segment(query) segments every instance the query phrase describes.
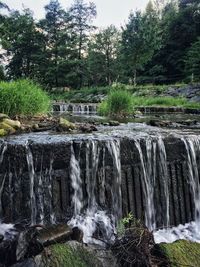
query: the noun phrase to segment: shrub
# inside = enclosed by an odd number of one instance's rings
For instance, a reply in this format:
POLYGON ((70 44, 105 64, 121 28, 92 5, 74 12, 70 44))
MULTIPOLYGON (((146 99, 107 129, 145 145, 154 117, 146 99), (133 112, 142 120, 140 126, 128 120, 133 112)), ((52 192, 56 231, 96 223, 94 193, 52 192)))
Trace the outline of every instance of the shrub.
POLYGON ((130 113, 133 111, 132 104, 132 96, 129 92, 121 90, 112 90, 109 94, 106 100, 101 103, 99 109, 99 113, 102 115, 114 115, 118 116, 118 115, 122 116, 130 113))
POLYGON ((50 104, 50 100, 47 94, 43 91, 39 85, 31 81, 27 80, 19 80, 12 82, 0 82, 0 113, 5 113, 11 116, 18 115, 32 115, 40 113, 45 113, 49 110, 50 104))

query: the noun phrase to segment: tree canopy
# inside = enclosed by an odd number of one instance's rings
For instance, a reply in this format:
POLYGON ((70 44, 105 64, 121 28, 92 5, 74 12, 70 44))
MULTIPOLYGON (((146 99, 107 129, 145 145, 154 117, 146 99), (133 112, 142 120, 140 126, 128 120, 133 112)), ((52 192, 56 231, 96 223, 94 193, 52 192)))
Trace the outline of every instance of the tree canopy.
POLYGON ((4 2, 0 0, 0 39, 1 51, 0 55, 1 65, 1 79, 31 78, 39 82, 48 88, 57 87, 63 87, 80 88, 84 86, 102 86, 109 85, 114 82, 129 83, 170 83, 186 81, 200 81, 199 63, 200 59, 200 7, 199 0, 153 0, 148 3, 144 11, 131 12, 127 21, 121 28, 117 28, 113 25, 103 28, 94 27, 97 14, 95 3, 88 3, 83 0, 75 0, 70 7, 62 7, 58 0, 51 0, 44 8, 45 17, 36 22, 30 9, 25 9, 21 12, 8 7, 4 2))

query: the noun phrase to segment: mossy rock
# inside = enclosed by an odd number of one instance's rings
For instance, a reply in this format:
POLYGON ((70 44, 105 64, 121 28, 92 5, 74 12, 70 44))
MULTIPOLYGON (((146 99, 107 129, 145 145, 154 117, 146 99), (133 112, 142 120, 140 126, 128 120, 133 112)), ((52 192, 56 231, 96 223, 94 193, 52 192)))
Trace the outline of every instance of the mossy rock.
POLYGON ((5 129, 0 129, 0 137, 6 136, 7 135, 7 131, 3 130, 5 129))
POLYGON ((83 245, 79 244, 79 245, 72 246, 66 243, 67 244, 59 244, 53 245, 47 248, 47 249, 48 250, 43 253, 43 259, 42 261, 45 267, 55 267, 59 266, 66 267, 103 267, 93 254, 89 252, 85 249, 83 245))
POLYGON ((4 119, 9 119, 9 116, 6 114, 0 113, 0 121, 2 121, 4 119))
POLYGON ((0 129, 3 129, 6 133, 7 134, 14 134, 16 131, 13 127, 4 122, 1 122, 0 125, 0 129))
POLYGON ((161 251, 162 251, 169 261, 170 263, 170 267, 178 267, 185 266, 196 267, 200 267, 200 244, 184 240, 180 240, 170 244, 160 244, 161 251))
POLYGON ((59 124, 59 125, 62 129, 63 130, 65 131, 66 129, 66 131, 70 130, 74 130, 76 128, 75 124, 72 123, 65 119, 61 118, 60 117, 59 124))
POLYGON ((6 118, 4 120, 3 118, 3 123, 5 123, 10 126, 14 128, 15 129, 20 129, 21 128, 21 124, 20 121, 16 120, 13 120, 6 118))

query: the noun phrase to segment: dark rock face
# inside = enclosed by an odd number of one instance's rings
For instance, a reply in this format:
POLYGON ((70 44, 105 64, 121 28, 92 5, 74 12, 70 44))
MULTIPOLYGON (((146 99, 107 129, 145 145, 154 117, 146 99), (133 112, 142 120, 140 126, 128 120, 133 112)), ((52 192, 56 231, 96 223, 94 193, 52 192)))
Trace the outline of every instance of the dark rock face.
MULTIPOLYGON (((67 222, 73 215, 73 202, 72 200, 73 192, 70 175, 71 145, 73 145, 76 157, 79 161, 81 173, 83 197, 84 201, 83 206, 87 206, 88 193, 86 188, 87 184, 87 180, 86 165, 92 166, 92 153, 89 154, 89 158, 86 157, 88 146, 88 139, 70 140, 66 137, 66 141, 53 141, 39 142, 29 141, 29 145, 15 143, 11 141, 7 143, 4 153, 2 153, 5 142, 0 149, 1 160, 0 177, 0 218, 4 218, 4 222, 21 222, 25 221, 35 223, 67 222)), ((164 178, 162 167, 160 164, 162 154, 156 139, 155 162, 158 163, 150 168, 156 168, 155 172, 155 186, 153 196, 156 221, 157 226, 161 226, 166 225, 166 189, 164 186, 167 182, 169 201, 169 225, 176 225, 191 221, 195 218, 194 201, 190 189, 188 178, 187 153, 184 143, 181 139, 174 137, 168 137, 163 139, 166 152, 166 159, 167 173, 164 178)), ((121 174, 122 178, 121 185, 122 195, 121 199, 123 212, 124 217, 131 210, 136 218, 145 219, 145 212, 148 208, 145 199, 147 195, 145 191, 145 186, 144 167, 141 161, 141 156, 138 151, 136 139, 124 138, 120 138, 120 154, 121 174)), ((108 149, 107 140, 95 140, 98 144, 98 158, 97 171, 94 189, 98 205, 103 209, 112 210, 113 200, 113 194, 112 187, 114 186, 116 177, 113 168, 113 156, 108 149), (102 202, 102 193, 104 197, 102 202)), ((146 162, 148 149, 146 139, 141 139, 140 144, 144 164, 146 167, 146 162)), ((198 164, 200 160, 199 153, 197 159, 198 164)), ((116 195, 116 199, 121 197, 116 195)))
POLYGON ((195 102, 199 102, 200 100, 200 84, 196 85, 188 85, 187 87, 177 88, 169 88, 166 93, 166 95, 172 96, 175 97, 181 96, 187 98, 187 99, 195 102))

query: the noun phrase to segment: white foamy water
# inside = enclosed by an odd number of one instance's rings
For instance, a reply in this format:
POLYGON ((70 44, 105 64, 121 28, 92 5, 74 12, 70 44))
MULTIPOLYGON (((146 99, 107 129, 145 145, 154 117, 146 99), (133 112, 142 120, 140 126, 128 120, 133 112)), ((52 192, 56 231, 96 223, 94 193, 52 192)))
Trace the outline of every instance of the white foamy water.
MULTIPOLYGON (((98 141, 94 140, 90 140, 87 144, 85 153, 86 165, 86 189, 88 197, 84 202, 83 195, 83 191, 80 164, 80 155, 76 155, 73 146, 73 142, 71 145, 71 153, 70 170, 71 184, 74 191, 72 200, 74 207, 74 215, 68 224, 73 227, 78 227, 83 233, 83 243, 91 243, 99 245, 104 245, 106 241, 111 242, 114 238, 116 220, 121 216, 122 205, 121 200, 121 174, 120 151, 120 144, 119 140, 114 140, 106 141, 106 145, 107 151, 101 147, 98 141), (101 150, 103 153, 103 157, 105 160, 105 154, 108 153, 111 155, 113 162, 113 170, 116 180, 110 187, 112 208, 111 213, 114 215, 109 215, 106 210, 102 210, 97 203, 96 194, 96 189, 98 186, 98 175, 99 177, 98 169, 101 150), (85 212, 84 210, 84 206, 86 206, 85 212)), ((101 174, 101 184, 100 193, 102 197, 101 202, 106 203, 105 194, 105 169, 101 174)))
POLYGON ((10 224, 0 223, 0 235, 3 235, 4 237, 4 239, 11 239, 15 236, 16 232, 16 231, 13 224, 10 224))
POLYGON ((194 242, 200 243, 200 224, 199 224, 195 222, 191 222, 184 225, 180 224, 179 226, 166 229, 158 230, 159 231, 154 231, 153 236, 154 234, 154 239, 156 243, 161 243, 163 242, 168 243, 172 243, 178 240, 184 239, 182 240, 188 240, 194 242))
POLYGON ((115 228, 114 221, 114 220, 107 215, 105 211, 96 211, 87 210, 86 214, 84 215, 79 215, 75 217, 72 218, 69 223, 70 226, 77 227, 83 232, 83 242, 89 244, 94 244, 104 246, 106 241, 110 241, 108 242, 114 241, 115 228), (95 236, 95 232, 97 232, 99 236, 99 231, 97 230, 101 230, 100 237, 96 239, 95 236))

